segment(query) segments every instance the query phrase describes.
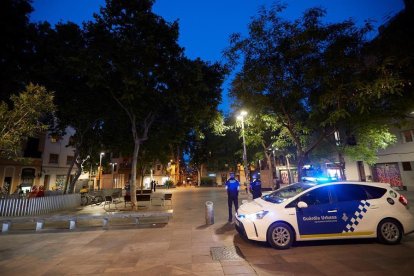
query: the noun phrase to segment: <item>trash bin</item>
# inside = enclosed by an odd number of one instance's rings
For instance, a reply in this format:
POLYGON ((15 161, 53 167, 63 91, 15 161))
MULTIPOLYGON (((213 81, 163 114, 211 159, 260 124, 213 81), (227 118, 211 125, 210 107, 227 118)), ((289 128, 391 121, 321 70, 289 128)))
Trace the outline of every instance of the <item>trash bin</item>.
POLYGON ((206 224, 209 225, 214 224, 214 207, 213 202, 209 201, 208 200, 205 204, 205 212, 206 224))

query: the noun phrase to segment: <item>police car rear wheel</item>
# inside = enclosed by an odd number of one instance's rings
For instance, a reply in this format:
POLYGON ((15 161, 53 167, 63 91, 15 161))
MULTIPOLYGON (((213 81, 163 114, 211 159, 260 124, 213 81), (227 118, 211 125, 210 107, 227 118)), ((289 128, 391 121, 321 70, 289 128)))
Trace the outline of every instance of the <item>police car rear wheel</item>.
POLYGON ((267 238, 268 241, 273 248, 280 249, 286 249, 290 248, 293 242, 293 231, 290 226, 284 223, 275 223, 269 227, 267 238))
POLYGON ((381 221, 379 225, 378 224, 377 234, 379 241, 386 244, 397 244, 401 241, 403 233, 401 227, 397 221, 390 219, 386 219, 382 221, 381 221))

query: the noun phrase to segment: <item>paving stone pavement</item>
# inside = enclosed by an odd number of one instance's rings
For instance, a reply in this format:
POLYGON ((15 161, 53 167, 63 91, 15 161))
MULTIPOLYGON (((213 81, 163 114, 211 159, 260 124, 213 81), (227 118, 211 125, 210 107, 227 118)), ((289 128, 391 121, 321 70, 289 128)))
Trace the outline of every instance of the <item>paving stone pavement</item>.
MULTIPOLYGON (((168 190, 173 194, 173 204, 174 214, 167 224, 149 220, 145 225, 136 226, 122 222, 118 225, 113 224, 106 230, 91 224, 73 231, 58 229, 47 229, 39 234, 31 230, 22 230, 0 235, 0 275, 78 275, 82 274, 127 275, 336 275, 398 275, 414 273, 414 235, 406 236, 401 245, 389 246, 380 244, 373 240, 333 241, 298 243, 291 249, 281 251, 272 249, 265 243, 251 242, 243 240, 234 229, 234 225, 227 223, 227 205, 225 188, 201 188, 187 187, 168 190), (245 258, 240 260, 214 260, 210 254, 210 247, 237 246, 245 258), (215 225, 205 225, 205 201, 214 201, 215 225)), ((103 207, 86 207, 78 212, 104 212, 103 207)), ((245 194, 241 193, 239 200, 248 199, 245 194)), ((155 210, 164 208, 155 206, 148 209, 155 210)), ((414 194, 407 193, 407 198, 412 199, 414 194)), ((167 190, 157 190, 161 194, 167 190)))

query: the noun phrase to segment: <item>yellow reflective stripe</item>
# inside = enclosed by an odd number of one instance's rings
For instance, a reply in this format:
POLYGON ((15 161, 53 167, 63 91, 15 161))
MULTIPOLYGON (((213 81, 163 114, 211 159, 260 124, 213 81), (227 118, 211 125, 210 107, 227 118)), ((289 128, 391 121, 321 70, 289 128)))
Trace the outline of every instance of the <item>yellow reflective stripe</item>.
POLYGON ((375 232, 370 231, 372 232, 349 232, 341 233, 323 234, 304 235, 300 235, 300 237, 305 239, 310 238, 314 238, 333 237, 341 237, 360 236, 366 236, 371 235, 375 232))

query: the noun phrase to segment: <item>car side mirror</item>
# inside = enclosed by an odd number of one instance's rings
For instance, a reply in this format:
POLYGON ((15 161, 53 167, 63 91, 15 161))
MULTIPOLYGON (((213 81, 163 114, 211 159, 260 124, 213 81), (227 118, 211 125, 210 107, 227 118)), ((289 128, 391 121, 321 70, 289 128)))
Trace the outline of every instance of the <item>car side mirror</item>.
POLYGON ((301 209, 309 207, 308 206, 308 204, 302 201, 300 201, 299 203, 298 201, 297 207, 301 209))

